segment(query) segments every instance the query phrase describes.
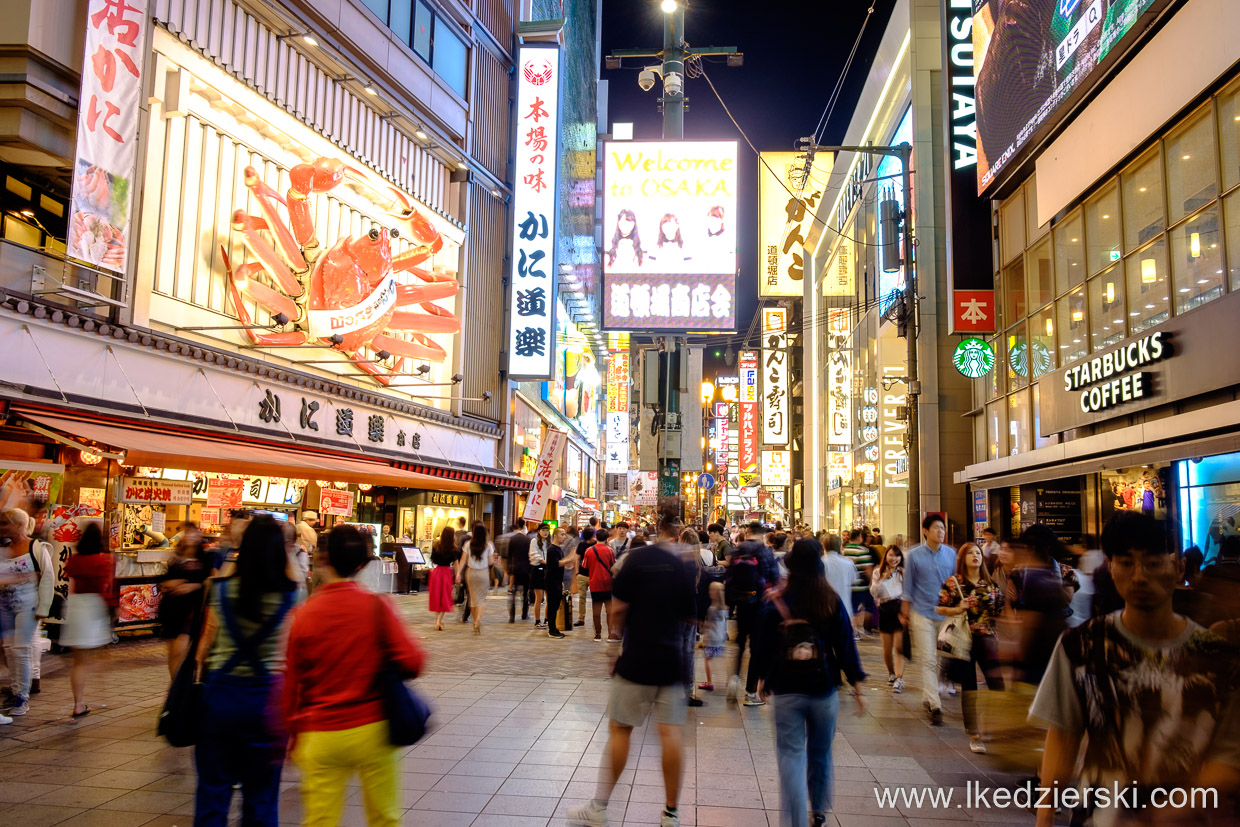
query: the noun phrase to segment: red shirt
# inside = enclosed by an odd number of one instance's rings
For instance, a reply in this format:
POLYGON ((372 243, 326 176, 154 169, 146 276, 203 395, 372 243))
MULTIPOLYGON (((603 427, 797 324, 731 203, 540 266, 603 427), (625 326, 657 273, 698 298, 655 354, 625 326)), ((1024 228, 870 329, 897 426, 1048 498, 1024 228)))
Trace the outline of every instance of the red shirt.
POLYGON ((416 677, 422 670, 425 655, 415 641, 404 629, 389 600, 363 590, 350 580, 321 585, 303 605, 293 612, 288 631, 284 696, 288 732, 347 730, 386 719, 375 678, 386 657, 407 677, 416 677))
POLYGON ((589 588, 591 592, 603 592, 610 591, 612 587, 612 577, 610 569, 615 564, 615 553, 607 544, 596 544, 586 551, 585 561, 589 572, 589 588))
POLYGON ((108 606, 118 607, 118 596, 113 588, 114 580, 114 561, 111 553, 99 553, 86 555, 74 553, 65 565, 64 575, 72 580, 72 594, 99 594, 108 606))

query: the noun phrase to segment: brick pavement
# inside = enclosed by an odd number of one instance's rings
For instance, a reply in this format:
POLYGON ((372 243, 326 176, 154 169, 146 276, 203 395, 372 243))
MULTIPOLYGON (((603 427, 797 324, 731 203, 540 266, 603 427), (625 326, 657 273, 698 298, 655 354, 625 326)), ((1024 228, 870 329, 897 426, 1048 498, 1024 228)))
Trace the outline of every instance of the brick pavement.
MULTIPOLYGON (((550 639, 527 623, 508 624, 501 596, 490 599, 483 636, 474 637, 469 626, 448 618, 443 632, 433 631, 424 595, 397 598, 402 612, 430 651, 429 672, 416 684, 435 707, 434 732, 402 757, 405 823, 438 827, 529 827, 564 824, 564 811, 592 795, 606 740, 605 708, 607 693, 605 647, 579 628, 563 640, 550 639)), ((44 687, 27 716, 0 730, 0 822, 31 827, 46 825, 191 825, 194 783, 192 750, 170 748, 154 734, 154 722, 167 682, 162 642, 138 639, 107 648, 91 685, 93 713, 73 722, 65 656, 44 655, 44 687)), ((1013 783, 1001 756, 971 754, 960 723, 958 699, 946 699, 947 726, 932 729, 924 720, 913 675, 903 696, 888 693, 877 638, 861 644, 867 672, 867 715, 855 718, 851 699, 843 699, 834 749, 835 805, 827 824, 845 827, 912 825, 944 827, 974 822, 1032 824, 1029 814, 1014 810, 878 808, 873 790, 889 785, 939 785, 951 788, 960 802, 967 780, 989 788, 1013 783)), ((743 708, 724 704, 717 691, 704 708, 691 711, 681 811, 685 827, 764 827, 777 825, 778 789, 771 707, 743 708)), ((657 824, 662 803, 658 740, 652 727, 634 733, 633 756, 612 800, 610 815, 613 824, 657 824)), ((295 767, 285 770, 281 820, 295 824, 299 817, 295 767)), ((359 790, 351 791, 342 825, 365 824, 359 790)))

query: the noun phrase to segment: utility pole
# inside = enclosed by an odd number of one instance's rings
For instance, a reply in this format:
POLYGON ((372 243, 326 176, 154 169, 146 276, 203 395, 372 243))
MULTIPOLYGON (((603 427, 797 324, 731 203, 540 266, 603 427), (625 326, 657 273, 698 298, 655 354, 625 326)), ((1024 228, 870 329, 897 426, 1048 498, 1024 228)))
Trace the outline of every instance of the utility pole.
POLYGON ((921 391, 918 370, 917 337, 919 328, 916 271, 913 261, 911 163, 912 147, 908 142, 895 146, 826 146, 813 144, 813 138, 804 138, 800 140, 808 151, 849 152, 896 157, 900 160, 902 169, 903 223, 902 252, 906 276, 906 285, 904 297, 904 316, 906 327, 907 353, 907 395, 908 423, 906 449, 908 456, 908 536, 913 543, 921 536, 919 408, 919 398, 921 391))
MULTIPOLYGON (((604 60, 607 69, 621 69, 623 58, 658 58, 660 65, 645 67, 649 70, 657 70, 663 80, 663 95, 658 99, 663 118, 662 136, 664 140, 682 140, 684 136, 684 114, 687 108, 687 99, 684 94, 685 64, 688 59, 701 56, 726 56, 729 68, 743 65, 743 55, 733 47, 690 48, 684 41, 684 4, 675 0, 661 0, 660 6, 665 18, 662 50, 634 49, 615 50, 604 60)), ((683 517, 683 507, 680 481, 676 481, 674 498, 662 497, 664 481, 670 475, 669 466, 672 462, 679 468, 679 458, 667 457, 667 434, 673 422, 680 428, 680 404, 679 381, 673 381, 673 375, 678 377, 686 341, 684 337, 668 336, 665 351, 658 356, 666 380, 660 385, 659 408, 663 413, 664 435, 660 442, 659 471, 660 508, 670 508, 683 517)), ((686 446, 681 445, 682 456, 686 446)))

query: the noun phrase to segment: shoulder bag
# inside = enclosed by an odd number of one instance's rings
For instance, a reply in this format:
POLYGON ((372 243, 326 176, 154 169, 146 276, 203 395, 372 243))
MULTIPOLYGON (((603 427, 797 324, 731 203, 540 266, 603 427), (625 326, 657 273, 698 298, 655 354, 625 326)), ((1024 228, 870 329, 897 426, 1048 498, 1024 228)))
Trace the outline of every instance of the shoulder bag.
POLYGON ((203 713, 203 696, 204 686, 198 675, 197 651, 201 637, 212 583, 209 579, 204 584, 203 603, 194 626, 191 645, 171 684, 157 723, 157 734, 165 738, 172 747, 187 747, 197 744, 203 713))
POLYGON ((383 630, 385 626, 383 615, 384 608, 381 596, 375 596, 375 616, 382 647, 382 659, 376 680, 382 699, 385 715, 389 724, 389 742, 396 746, 411 746, 424 736, 432 710, 421 697, 407 686, 402 676, 395 668, 390 657, 389 642, 383 630))
POLYGON ((951 617, 944 623, 938 634, 937 645, 938 650, 948 657, 964 660, 969 660, 971 656, 972 633, 969 627, 968 610, 960 583, 956 580, 955 586, 965 608, 964 614, 951 617))

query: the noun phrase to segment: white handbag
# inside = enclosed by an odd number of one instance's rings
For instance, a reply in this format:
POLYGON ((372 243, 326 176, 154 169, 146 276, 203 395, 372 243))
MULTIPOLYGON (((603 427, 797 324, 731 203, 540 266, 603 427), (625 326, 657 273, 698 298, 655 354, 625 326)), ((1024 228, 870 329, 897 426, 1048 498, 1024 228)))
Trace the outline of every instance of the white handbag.
MULTIPOLYGON (((938 650, 946 656, 963 660, 969 660, 971 656, 972 633, 969 627, 967 606, 963 614, 948 618, 939 631, 937 642, 938 650)), ((963 603, 965 599, 957 579, 956 586, 963 603)))

